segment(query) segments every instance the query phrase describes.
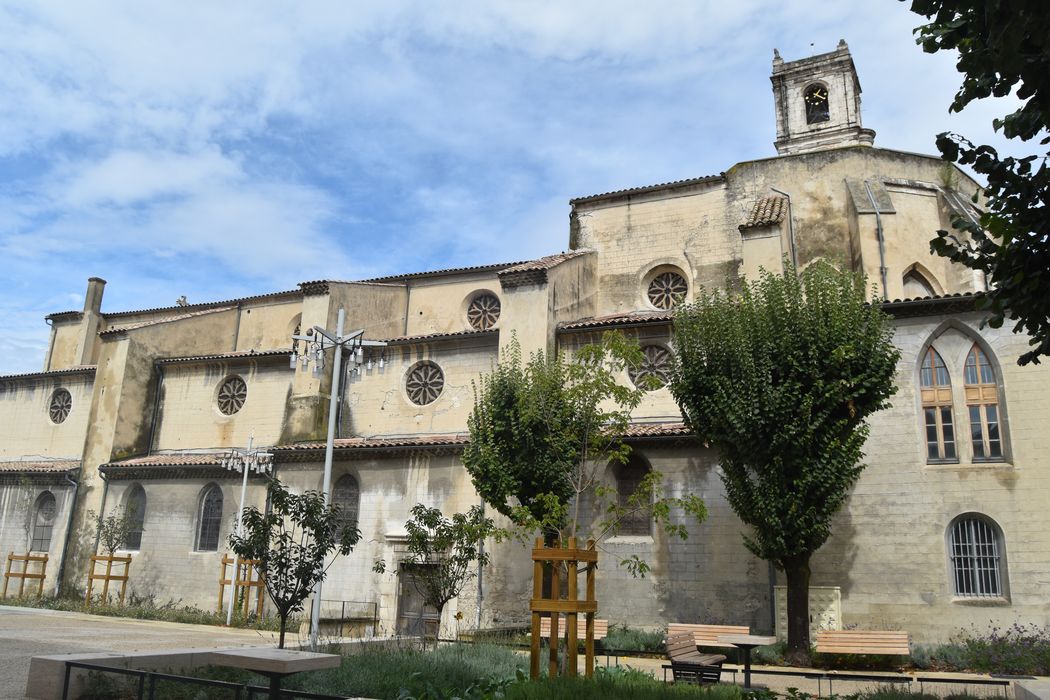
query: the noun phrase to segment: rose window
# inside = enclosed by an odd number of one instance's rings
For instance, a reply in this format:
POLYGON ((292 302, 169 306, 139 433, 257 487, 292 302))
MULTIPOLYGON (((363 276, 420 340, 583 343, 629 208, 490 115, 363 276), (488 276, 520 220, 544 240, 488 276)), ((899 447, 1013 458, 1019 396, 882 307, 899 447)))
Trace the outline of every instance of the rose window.
POLYGON ((52 394, 49 406, 49 415, 52 423, 59 424, 65 421, 69 414, 72 406, 72 400, 71 395, 67 389, 58 389, 52 394))
POLYGON ((667 348, 656 345, 650 345, 642 348, 643 358, 639 364, 628 369, 628 373, 631 380, 637 387, 652 390, 665 386, 668 382, 671 363, 671 354, 667 348))
POLYGON ((501 309, 500 301, 494 294, 481 294, 472 300, 467 311, 468 322, 475 330, 486 330, 493 327, 499 318, 501 309))
POLYGON ((406 379, 406 391, 411 401, 418 405, 427 405, 436 400, 443 390, 444 382, 443 372, 436 364, 425 362, 418 365, 410 371, 406 379))
POLYGON ((243 406, 245 402, 247 393, 247 389, 245 381, 236 375, 225 380, 219 390, 217 398, 218 407, 221 412, 226 415, 232 415, 238 412, 243 406))
POLYGON ((665 272, 658 275, 649 283, 648 292, 648 298, 651 304, 658 309, 669 310, 681 302, 685 297, 687 290, 687 284, 682 276, 674 272, 665 272))

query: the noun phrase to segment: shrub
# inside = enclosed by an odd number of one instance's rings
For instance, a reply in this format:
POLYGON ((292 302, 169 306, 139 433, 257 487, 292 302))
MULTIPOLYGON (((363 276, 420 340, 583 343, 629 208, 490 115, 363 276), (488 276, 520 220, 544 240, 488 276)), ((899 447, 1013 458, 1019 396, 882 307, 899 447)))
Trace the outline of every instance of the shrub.
POLYGON ((603 649, 621 651, 664 652, 664 647, 663 641, 664 637, 664 631, 647 631, 631 628, 624 625, 611 627, 607 636, 601 643, 603 649))

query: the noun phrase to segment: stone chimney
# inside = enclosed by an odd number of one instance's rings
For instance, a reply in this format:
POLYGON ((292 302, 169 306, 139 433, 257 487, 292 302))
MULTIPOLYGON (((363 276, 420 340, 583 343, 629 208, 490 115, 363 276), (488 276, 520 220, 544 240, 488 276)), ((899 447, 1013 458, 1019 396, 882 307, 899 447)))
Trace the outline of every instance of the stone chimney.
POLYGON ((98 277, 90 277, 88 283, 83 310, 83 316, 78 334, 77 347, 74 361, 80 365, 89 365, 94 363, 94 353, 99 323, 101 316, 100 310, 106 281, 98 277))

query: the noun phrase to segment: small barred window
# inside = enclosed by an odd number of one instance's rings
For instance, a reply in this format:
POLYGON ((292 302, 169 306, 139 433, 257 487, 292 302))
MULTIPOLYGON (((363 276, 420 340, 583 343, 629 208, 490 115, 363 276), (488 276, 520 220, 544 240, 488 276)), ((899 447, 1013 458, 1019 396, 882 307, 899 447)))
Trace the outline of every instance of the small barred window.
POLYGON ((72 404, 72 400, 70 392, 63 388, 59 388, 52 394, 49 405, 49 415, 52 422, 56 424, 60 424, 66 420, 71 410, 72 404))
POLYGON ((651 304, 658 309, 665 310, 672 309, 684 300, 688 289, 686 281, 680 274, 673 272, 664 272, 653 278, 648 287, 648 298, 651 304))
POLYGON ((245 402, 247 393, 247 389, 245 381, 240 376, 233 376, 226 379, 220 387, 217 398, 217 403, 220 411, 226 415, 232 415, 238 412, 243 406, 245 402))
POLYGON ((427 405, 436 400, 443 390, 444 384, 444 378, 442 370, 436 364, 429 362, 424 362, 415 366, 408 374, 406 378, 406 391, 411 401, 418 405, 427 405))
POLYGON ((499 299, 493 294, 484 293, 477 296, 471 301, 467 311, 467 317, 470 324, 475 330, 486 330, 492 328, 500 318, 501 306, 499 299))
POLYGON ((961 597, 1002 597, 1004 593, 1000 545, 1001 535, 995 525, 981 517, 967 516, 956 521, 951 528, 949 542, 954 589, 955 595, 961 597))
POLYGON ((667 348, 657 345, 649 345, 642 348, 643 358, 642 362, 628 370, 629 377, 635 386, 647 390, 654 390, 664 386, 668 383, 668 379, 671 366, 671 354, 667 348))

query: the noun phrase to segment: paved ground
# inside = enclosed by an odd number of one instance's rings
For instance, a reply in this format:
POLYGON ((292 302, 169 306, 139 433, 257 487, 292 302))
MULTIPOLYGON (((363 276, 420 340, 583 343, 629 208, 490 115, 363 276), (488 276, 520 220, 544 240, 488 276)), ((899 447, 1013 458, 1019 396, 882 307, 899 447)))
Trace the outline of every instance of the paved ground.
POLYGON ((97 616, 78 613, 0 606, 0 699, 21 698, 26 683, 31 656, 100 651, 141 651, 192 647, 211 648, 219 647, 276 645, 275 633, 197 625, 97 616))

